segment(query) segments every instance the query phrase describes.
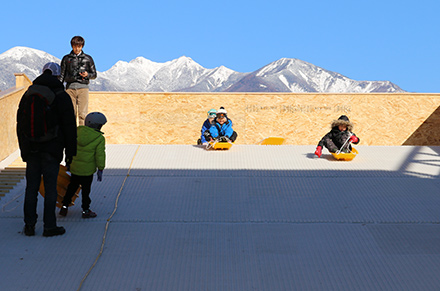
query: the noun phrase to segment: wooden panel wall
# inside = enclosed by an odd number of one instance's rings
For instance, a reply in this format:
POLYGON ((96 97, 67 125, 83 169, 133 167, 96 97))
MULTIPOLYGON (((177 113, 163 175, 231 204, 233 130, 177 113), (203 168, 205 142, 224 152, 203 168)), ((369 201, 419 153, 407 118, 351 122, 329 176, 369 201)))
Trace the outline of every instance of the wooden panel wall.
POLYGON ((18 149, 18 143, 16 133, 16 114, 18 107, 19 102, 22 96, 31 82, 24 74, 15 74, 16 78, 16 82, 17 86, 13 88, 0 92, 0 115, 1 119, 0 124, 0 161, 4 159, 12 153, 18 149))
POLYGON ((270 94, 248 93, 142 93, 90 92, 89 111, 101 111, 108 117, 109 123, 102 129, 106 134, 108 143, 139 144, 194 144, 199 137, 201 126, 206 118, 206 113, 209 109, 224 106, 234 124, 234 129, 239 134, 236 144, 255 144, 267 136, 281 136, 286 138, 286 144, 297 145, 315 145, 325 133, 330 130, 329 123, 345 113, 355 125, 354 132, 361 138, 362 145, 440 145, 440 109, 440 94, 314 94, 276 93, 270 94))

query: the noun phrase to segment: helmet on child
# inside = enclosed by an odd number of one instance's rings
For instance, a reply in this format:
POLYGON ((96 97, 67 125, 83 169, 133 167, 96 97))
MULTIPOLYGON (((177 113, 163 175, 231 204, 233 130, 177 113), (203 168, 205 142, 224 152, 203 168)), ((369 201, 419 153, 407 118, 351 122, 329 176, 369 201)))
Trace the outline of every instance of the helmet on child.
POLYGON ((107 122, 107 120, 104 114, 99 112, 92 112, 88 114, 85 119, 85 125, 92 128, 100 130, 103 125, 107 122))
POLYGON ((60 66, 57 63, 51 62, 44 64, 42 71, 44 74, 44 71, 49 70, 51 71, 53 76, 60 76, 61 74, 61 70, 60 66))
POLYGON ((208 114, 208 118, 215 118, 216 116, 217 111, 214 109, 210 109, 207 114, 208 114))

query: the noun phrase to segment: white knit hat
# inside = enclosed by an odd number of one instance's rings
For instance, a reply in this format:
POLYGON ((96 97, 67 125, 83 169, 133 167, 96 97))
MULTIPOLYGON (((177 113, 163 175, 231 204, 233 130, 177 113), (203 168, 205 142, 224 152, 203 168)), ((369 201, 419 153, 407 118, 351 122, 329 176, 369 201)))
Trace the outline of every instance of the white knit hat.
POLYGON ((227 111, 223 108, 222 108, 217 111, 217 115, 222 114, 227 115, 227 111))

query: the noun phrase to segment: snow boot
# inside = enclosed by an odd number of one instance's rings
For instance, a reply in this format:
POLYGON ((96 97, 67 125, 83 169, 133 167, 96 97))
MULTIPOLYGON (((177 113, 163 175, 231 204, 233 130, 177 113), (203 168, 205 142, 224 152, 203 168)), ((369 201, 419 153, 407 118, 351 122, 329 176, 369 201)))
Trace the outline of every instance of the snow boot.
POLYGON ((97 214, 89 209, 85 210, 82 213, 82 218, 93 218, 97 216, 97 214))
POLYGON ((31 225, 25 225, 23 233, 27 236, 34 236, 35 234, 35 226, 31 225))
POLYGON ((65 232, 65 231, 64 227, 58 226, 60 227, 57 227, 49 229, 44 229, 43 234, 43 236, 48 237, 50 237, 64 234, 65 232))
POLYGON ((59 215, 64 216, 66 216, 68 212, 68 207, 63 205, 59 213, 59 215))

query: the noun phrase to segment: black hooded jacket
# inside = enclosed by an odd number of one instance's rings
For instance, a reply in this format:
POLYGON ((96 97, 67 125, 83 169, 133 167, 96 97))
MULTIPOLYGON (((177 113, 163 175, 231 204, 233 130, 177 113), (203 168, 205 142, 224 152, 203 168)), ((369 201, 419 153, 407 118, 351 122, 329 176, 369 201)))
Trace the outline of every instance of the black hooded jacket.
MULTIPOLYGON (((318 146, 325 147, 331 152, 336 152, 339 150, 345 151, 346 150, 351 149, 350 143, 345 141, 350 138, 351 134, 357 136, 352 132, 353 128, 353 125, 346 116, 343 115, 337 120, 332 121, 331 126, 331 131, 329 132, 319 141, 318 146), (348 129, 344 131, 339 131, 339 125, 345 125, 348 129), (345 144, 344 148, 341 147, 346 143, 345 144)), ((359 140, 353 144, 358 144, 360 140, 359 140)))
MULTIPOLYGON (((52 105, 56 109, 59 128, 58 134, 56 138, 45 142, 33 142, 28 140, 24 135, 19 123, 17 123, 17 135, 22 158, 25 163, 29 155, 33 153, 44 152, 50 153, 52 155, 60 162, 62 161, 64 148, 65 150, 65 155, 70 158, 76 155, 77 143, 77 136, 76 123, 73 106, 70 96, 64 91, 64 87, 57 77, 53 76, 49 70, 46 70, 45 72, 34 80, 33 84, 46 86, 50 88, 56 95, 52 105)), ((19 107, 22 106, 22 101, 20 101, 19 107)), ((17 120, 19 120, 19 116, 17 115, 17 120)), ((19 109, 17 114, 19 114, 20 110, 19 109)))

